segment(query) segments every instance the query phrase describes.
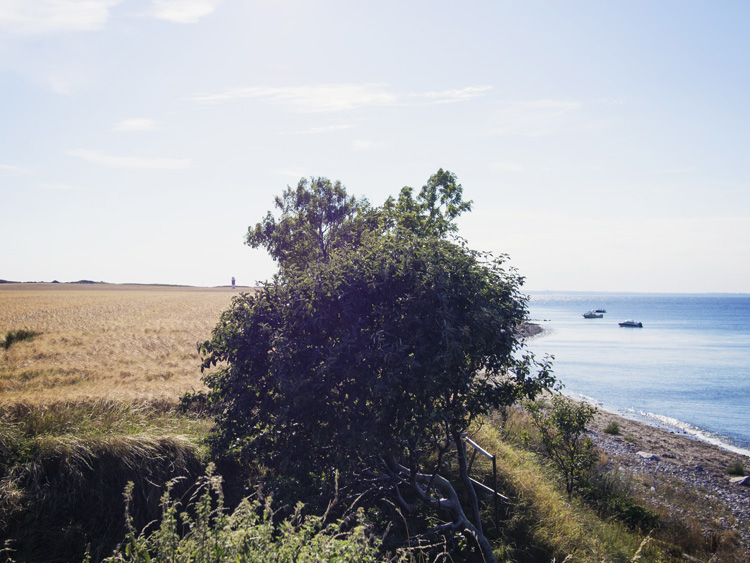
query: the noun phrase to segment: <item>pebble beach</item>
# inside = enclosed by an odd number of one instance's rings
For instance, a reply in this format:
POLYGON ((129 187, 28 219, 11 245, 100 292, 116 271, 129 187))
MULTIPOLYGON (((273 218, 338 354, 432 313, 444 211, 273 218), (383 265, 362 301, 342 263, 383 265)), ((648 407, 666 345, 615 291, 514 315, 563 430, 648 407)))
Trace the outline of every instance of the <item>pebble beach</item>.
POLYGON ((620 471, 641 497, 657 510, 665 511, 675 517, 699 522, 707 542, 732 530, 747 553, 750 562, 750 477, 744 478, 728 473, 728 467, 739 462, 750 474, 750 458, 676 432, 628 419, 599 409, 590 427, 591 438, 604 455, 605 469, 620 471), (616 435, 604 431, 613 421, 619 425, 619 431, 616 435))

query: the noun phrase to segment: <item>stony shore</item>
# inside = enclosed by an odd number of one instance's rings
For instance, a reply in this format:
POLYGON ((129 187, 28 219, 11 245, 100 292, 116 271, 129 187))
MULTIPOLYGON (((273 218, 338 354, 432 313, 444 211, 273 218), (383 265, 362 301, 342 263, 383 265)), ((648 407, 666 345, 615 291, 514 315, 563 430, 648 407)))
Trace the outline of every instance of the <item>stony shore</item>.
MULTIPOLYGON (((750 457, 735 453, 678 432, 626 418, 603 410, 598 410, 590 429, 591 438, 606 458, 606 468, 621 471, 633 485, 638 495, 656 510, 665 511, 678 520, 698 522, 707 541, 712 541, 723 534, 735 532, 750 561, 750 478, 744 479, 744 484, 727 470, 730 465, 739 461, 750 475, 750 457), (610 434, 604 431, 614 421, 621 427, 619 434, 610 434)), ((544 327, 528 322, 521 333, 524 338, 534 338, 544 334, 544 327)))
POLYGON ((750 562, 750 485, 738 483, 726 469, 739 460, 746 472, 750 472, 750 458, 669 430, 649 425, 600 410, 590 426, 592 439, 606 456, 608 468, 621 471, 630 480, 638 495, 657 510, 665 511, 679 520, 698 522, 707 541, 711 542, 734 530, 737 538, 747 552, 750 562), (613 421, 621 427, 618 435, 606 433, 605 429, 613 421))

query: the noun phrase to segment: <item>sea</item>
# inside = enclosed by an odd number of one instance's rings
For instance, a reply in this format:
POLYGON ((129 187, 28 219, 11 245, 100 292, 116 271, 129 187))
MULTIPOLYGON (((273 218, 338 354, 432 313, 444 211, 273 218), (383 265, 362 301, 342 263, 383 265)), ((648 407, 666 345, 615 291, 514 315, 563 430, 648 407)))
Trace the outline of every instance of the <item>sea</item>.
POLYGON ((529 318, 544 328, 543 334, 527 340, 527 348, 538 357, 553 356, 553 372, 567 395, 593 403, 599 408, 708 442, 739 454, 750 456, 750 294, 648 294, 531 292, 529 296, 529 318), (582 314, 593 309, 604 309, 603 318, 585 319, 582 314), (620 327, 618 323, 630 319, 642 322, 643 328, 620 327))

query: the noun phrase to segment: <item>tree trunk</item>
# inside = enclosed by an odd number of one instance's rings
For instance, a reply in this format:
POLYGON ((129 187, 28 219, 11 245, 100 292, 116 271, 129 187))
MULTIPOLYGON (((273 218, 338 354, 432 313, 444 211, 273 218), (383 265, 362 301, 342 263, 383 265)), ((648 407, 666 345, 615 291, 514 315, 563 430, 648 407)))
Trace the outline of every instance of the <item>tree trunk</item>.
POLYGON ((438 474, 431 475, 411 471, 397 462, 391 457, 387 461, 388 467, 402 479, 408 481, 410 487, 424 504, 434 509, 447 512, 452 520, 454 529, 474 538, 480 548, 484 563, 498 563, 493 553, 491 545, 480 529, 473 525, 464 512, 455 489, 449 481, 438 474), (430 485, 433 490, 427 490, 430 485))
POLYGON ((468 474, 468 468, 466 454, 466 447, 463 439, 461 433, 457 432, 453 432, 452 434, 457 450, 459 466, 459 473, 468 495, 476 527, 481 535, 483 532, 479 510, 479 504, 476 492, 468 474))

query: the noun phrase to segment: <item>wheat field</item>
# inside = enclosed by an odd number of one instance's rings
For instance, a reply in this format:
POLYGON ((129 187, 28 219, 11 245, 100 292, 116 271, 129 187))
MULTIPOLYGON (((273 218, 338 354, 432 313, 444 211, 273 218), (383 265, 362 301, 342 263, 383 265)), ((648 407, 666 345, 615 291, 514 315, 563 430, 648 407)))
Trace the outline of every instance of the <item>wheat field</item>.
POLYGON ((36 284, 0 284, 0 340, 10 331, 23 329, 40 333, 34 340, 14 343, 6 350, 0 350, 0 404, 19 401, 36 403, 97 398, 133 400, 176 399, 185 392, 202 388, 199 356, 195 343, 208 339, 222 312, 230 306, 232 297, 241 289, 97 284, 36 284))

